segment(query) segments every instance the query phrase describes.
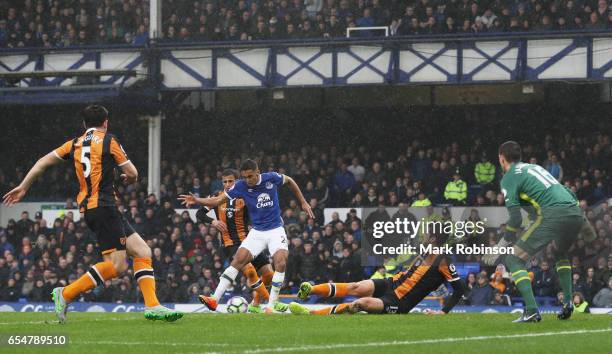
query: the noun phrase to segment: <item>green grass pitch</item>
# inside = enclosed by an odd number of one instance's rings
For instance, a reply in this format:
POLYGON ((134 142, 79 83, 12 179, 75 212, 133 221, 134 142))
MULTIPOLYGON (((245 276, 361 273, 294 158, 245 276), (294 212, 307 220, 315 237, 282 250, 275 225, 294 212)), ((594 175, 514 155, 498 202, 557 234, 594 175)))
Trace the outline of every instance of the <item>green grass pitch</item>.
POLYGON ((570 321, 559 321, 552 315, 546 315, 541 323, 517 324, 509 323, 518 315, 502 314, 457 314, 430 316, 420 314, 402 315, 350 315, 327 316, 188 314, 180 321, 173 323, 147 322, 141 313, 70 313, 66 325, 56 324, 53 313, 0 313, 0 335, 13 334, 67 334, 71 343, 64 347, 18 347, 0 346, 0 353, 52 352, 57 353, 213 353, 273 353, 278 352, 307 353, 482 353, 610 353, 612 349, 612 315, 574 315, 570 321))

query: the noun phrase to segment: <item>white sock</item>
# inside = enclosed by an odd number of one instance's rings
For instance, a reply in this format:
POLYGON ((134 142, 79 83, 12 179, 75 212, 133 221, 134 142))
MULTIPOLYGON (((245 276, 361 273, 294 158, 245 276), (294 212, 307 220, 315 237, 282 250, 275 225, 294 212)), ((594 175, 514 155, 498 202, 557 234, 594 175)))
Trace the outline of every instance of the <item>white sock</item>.
POLYGON ((271 287, 269 299, 269 305, 274 305, 277 301, 279 296, 280 290, 284 281, 285 276, 285 272, 274 272, 271 284, 271 287))
POLYGON ((220 278, 219 283, 215 291, 213 296, 216 301, 219 301, 227 289, 233 282, 236 278, 239 272, 235 267, 229 266, 223 273, 220 278))

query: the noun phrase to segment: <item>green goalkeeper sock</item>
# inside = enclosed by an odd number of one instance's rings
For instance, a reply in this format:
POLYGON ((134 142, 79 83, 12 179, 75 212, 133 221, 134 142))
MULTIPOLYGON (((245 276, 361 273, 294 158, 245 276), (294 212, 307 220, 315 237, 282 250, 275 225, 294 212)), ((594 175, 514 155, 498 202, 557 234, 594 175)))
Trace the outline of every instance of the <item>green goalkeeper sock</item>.
POLYGON ((572 293, 572 269, 569 260, 564 259, 557 261, 556 266, 557 273, 559 278, 560 285, 564 295, 564 303, 571 303, 572 293))
POLYGON ((525 262, 519 258, 513 255, 506 256, 506 264, 512 273, 512 278, 524 301, 526 309, 530 313, 536 312, 538 308, 531 285, 531 280, 525 267, 525 262))

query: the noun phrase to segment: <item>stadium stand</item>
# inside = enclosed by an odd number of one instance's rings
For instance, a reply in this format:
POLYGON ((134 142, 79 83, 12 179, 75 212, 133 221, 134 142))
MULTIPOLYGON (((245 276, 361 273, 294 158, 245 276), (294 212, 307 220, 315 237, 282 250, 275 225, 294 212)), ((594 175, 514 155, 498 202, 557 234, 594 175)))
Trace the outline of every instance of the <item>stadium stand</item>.
MULTIPOLYGON (((252 157, 260 159, 263 167, 292 175, 315 207, 316 219, 308 221, 295 202, 282 193, 283 216, 291 242, 291 256, 287 279, 288 293, 302 280, 323 281, 354 281, 373 274, 374 269, 362 269, 360 262, 361 220, 353 215, 339 215, 326 224, 323 219, 323 207, 397 206, 401 203, 409 205, 424 197, 434 204, 445 205, 444 188, 457 171, 470 188, 465 204, 471 206, 500 205, 503 201, 498 192, 499 172, 491 180, 475 174, 478 162, 489 161, 497 167, 496 151, 485 151, 483 141, 497 142, 510 136, 523 138, 526 159, 541 163, 577 194, 599 238, 590 247, 578 241, 572 251, 575 286, 590 304, 598 292, 606 288, 612 269, 612 211, 603 200, 611 195, 609 162, 612 156, 609 122, 597 119, 600 109, 595 104, 591 107, 580 107, 581 120, 574 120, 576 112, 559 107, 541 106, 462 108, 413 109, 409 111, 385 112, 387 131, 364 134, 362 123, 384 113, 365 109, 350 111, 350 120, 344 120, 327 110, 293 113, 320 117, 317 127, 309 126, 309 120, 282 116, 272 117, 264 110, 256 116, 249 113, 219 116, 199 110, 179 109, 166 115, 166 124, 172 124, 175 129, 164 131, 161 196, 146 195, 146 177, 130 187, 120 186, 121 210, 153 249, 160 300, 170 302, 197 302, 197 294, 211 292, 225 264, 216 230, 191 220, 188 213, 177 214, 176 195, 185 192, 207 195, 221 189, 219 172, 224 168, 238 166, 246 151, 253 151, 252 157), (293 132, 278 135, 287 141, 271 140, 254 126, 293 132), (511 131, 497 118, 502 112, 513 112, 517 121, 511 131), (228 136, 216 136, 210 132, 227 131, 221 127, 235 127, 236 143, 228 143, 228 136), (432 130, 431 119, 444 128, 444 132, 432 130), (269 125, 255 124, 259 119, 269 121, 269 125), (546 130, 546 134, 532 135, 537 130, 546 130), (541 135, 546 136, 543 143, 536 142, 541 135), (572 127, 571 133, 561 127, 572 127), (388 131, 401 132, 390 136, 388 131)), ((72 221, 69 216, 46 223, 39 215, 22 214, 21 218, 0 226, 0 301, 46 301, 51 288, 79 277, 100 257, 95 247, 95 239, 84 223, 72 221)), ((8 108, 23 119, 12 123, 0 140, 3 145, 18 144, 24 131, 39 136, 39 143, 14 146, 15 153, 3 160, 0 169, 0 190, 7 191, 21 178, 36 156, 59 144, 57 136, 68 138, 79 131, 78 119, 69 114, 70 108, 59 109, 41 124, 35 113, 25 108, 8 108)), ((507 303, 507 298, 516 296, 505 269, 483 267, 480 273, 466 276, 470 292, 467 304, 507 303)), ((145 175, 146 151, 141 123, 125 124, 133 121, 132 113, 117 111, 111 121, 131 157, 145 175)), ((69 209, 77 186, 69 185, 73 172, 68 166, 48 172, 45 183, 32 190, 31 200, 65 200, 69 209)), ((559 288, 554 275, 550 273, 551 250, 547 249, 539 258, 534 259, 531 270, 537 294, 543 301, 554 302, 559 288)), ((84 296, 83 300, 116 302, 141 301, 131 276, 127 275, 112 281, 119 286, 99 288, 84 296)), ((501 231, 492 227, 478 242, 495 243, 501 231)), ((246 282, 243 278, 233 292, 248 297, 246 282)), ((467 256, 459 262, 479 262, 479 256, 467 256)))
MULTIPOLYGON (((240 158, 257 157, 266 169, 281 171, 295 177, 308 199, 316 198, 319 207, 339 207, 396 206, 401 202, 412 206, 422 192, 433 204, 446 204, 444 190, 456 171, 469 187, 465 204, 476 206, 500 206, 498 185, 500 173, 495 149, 484 150, 485 141, 501 141, 507 137, 519 137, 526 144, 525 159, 543 165, 590 205, 610 195, 612 191, 609 162, 611 153, 608 121, 595 119, 603 106, 593 105, 572 111, 564 107, 542 106, 510 106, 520 122, 511 130, 494 117, 500 114, 495 106, 482 109, 437 108, 434 112, 417 108, 410 111, 352 110, 344 121, 331 110, 312 110, 302 115, 320 117, 320 124, 314 127, 305 119, 292 116, 297 113, 265 111, 255 113, 215 114, 198 110, 177 109, 169 113, 164 121, 177 129, 163 131, 162 190, 160 198, 169 200, 174 207, 180 207, 174 196, 189 190, 204 197, 221 189, 219 173, 224 168, 237 168, 240 158), (388 129, 363 135, 363 123, 384 114, 388 129), (496 169, 492 180, 479 183, 476 171, 478 164, 486 160, 496 169), (227 144, 224 137, 212 133, 233 128, 233 135, 240 137, 227 144), (447 132, 432 129, 431 119, 445 127, 447 132), (533 131, 546 131, 543 145, 533 131), (196 131, 207 136, 205 142, 198 142, 196 131), (288 130, 295 132, 291 137, 274 133, 288 130), (581 115, 585 118, 576 122, 575 115, 581 115), (281 138, 267 139, 270 134, 281 138), (247 118, 252 124, 242 124, 247 118), (575 129, 571 133, 562 127, 575 129), (254 151, 250 157, 244 151, 254 151), (185 137, 185 131, 194 133, 185 137), (388 131, 399 132, 389 136, 388 131)), ((7 112, 22 117, 22 124, 10 128, 0 139, 15 146, 15 152, 6 158, 0 168, 0 185, 3 190, 10 189, 25 173, 34 156, 45 153, 42 146, 55 147, 58 137, 68 137, 80 133, 80 121, 67 109, 59 110, 56 117, 49 117, 44 127, 37 124, 37 116, 23 108, 7 112), (19 139, 26 132, 40 136, 39 144, 30 144, 19 139)), ((119 113, 111 123, 111 131, 118 130, 121 140, 142 174, 146 174, 146 136, 141 135, 147 125, 133 120, 131 113, 119 113)), ((49 173, 48 181, 56 182, 52 187, 42 184, 34 185, 28 197, 37 200, 60 200, 76 195, 77 186, 71 179, 73 172, 68 165, 49 173)), ((145 199, 146 179, 127 190, 121 189, 126 206, 133 197, 145 199)))
MULTIPOLYGON (((458 0, 420 1, 388 0, 338 0, 198 1, 164 0, 163 40, 173 42, 332 38, 345 36, 347 27, 388 26, 390 35, 469 34, 537 31, 602 30, 612 28, 612 14, 610 1, 603 0, 573 1, 544 1, 540 0, 511 2, 499 0, 485 1, 458 0)), ((85 0, 55 1, 29 0, 21 1, 1 0, 0 5, 0 47, 67 47, 97 44, 143 44, 148 42, 149 15, 149 2, 142 0, 85 0)), ((357 36, 374 36, 384 32, 360 31, 357 36)))

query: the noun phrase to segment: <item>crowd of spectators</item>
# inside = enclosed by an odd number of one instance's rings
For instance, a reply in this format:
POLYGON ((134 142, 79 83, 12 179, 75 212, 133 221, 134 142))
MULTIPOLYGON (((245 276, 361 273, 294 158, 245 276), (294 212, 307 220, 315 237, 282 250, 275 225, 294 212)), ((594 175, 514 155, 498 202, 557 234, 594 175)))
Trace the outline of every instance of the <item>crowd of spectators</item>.
MULTIPOLYGON (((84 221, 74 221, 72 213, 48 223, 39 212, 33 217, 24 211, 18 221, 10 220, 8 224, 0 228, 0 301, 17 301, 24 298, 30 301, 47 301, 51 288, 72 282, 82 275, 93 265, 101 260, 95 237, 87 227, 84 221)), ((217 230, 207 225, 195 222, 186 211, 180 214, 167 202, 160 205, 154 196, 149 196, 146 200, 130 199, 130 207, 121 210, 137 232, 142 235, 153 251, 153 266, 155 270, 158 298, 163 302, 198 303, 197 296, 201 294, 210 294, 216 287, 220 274, 229 264, 224 255, 217 230)), ((286 211, 287 230, 291 239, 290 250, 292 256, 289 265, 286 291, 293 291, 297 282, 307 279, 315 281, 354 281, 362 279, 365 275, 360 263, 358 240, 347 234, 355 231, 350 229, 351 221, 322 225, 302 217, 292 220, 286 211)), ((79 301, 99 301, 120 303, 142 301, 133 280, 132 271, 128 270, 125 274, 82 296, 79 301)), ((250 290, 242 277, 230 292, 250 298, 250 290)))
MULTIPOLYGON (((22 299, 35 302, 47 301, 51 288, 74 281, 100 260, 95 238, 83 221, 74 221, 71 213, 48 224, 38 212, 31 221, 29 213, 24 212, 18 221, 11 220, 6 227, 0 227, 0 285, 0 301, 18 301, 22 299)), ((195 222, 185 210, 179 215, 168 202, 160 204, 153 194, 144 200, 130 199, 130 207, 120 209, 138 233, 143 236, 153 251, 153 264, 156 276, 158 296, 162 302, 197 303, 198 294, 210 294, 217 286, 218 278, 227 265, 217 231, 208 225, 195 222)), ((293 294, 301 281, 324 282, 350 282, 360 280, 371 275, 372 270, 361 266, 360 240, 362 236, 361 220, 353 209, 343 218, 336 214, 327 223, 314 219, 307 219, 293 202, 285 210, 284 219, 290 242, 290 258, 284 292, 293 294)), ((604 202, 594 209, 586 212, 599 237, 593 243, 587 244, 579 239, 570 250, 573 273, 574 292, 595 307, 612 307, 612 209, 604 202)), ((478 274, 470 273, 465 280, 469 291, 463 302, 468 305, 493 305, 508 306, 518 295, 505 268, 501 265, 493 269, 483 266, 478 274)), ((529 268, 536 296, 551 305, 556 303, 551 299, 563 300, 555 270, 552 246, 548 246, 540 255, 532 258, 529 268)), ((121 303, 142 301, 130 271, 82 296, 78 301, 92 301, 121 303)), ((489 228, 482 239, 474 239, 470 242, 495 244, 503 231, 503 224, 501 228, 489 228)), ((232 295, 251 296, 244 276, 230 291, 232 295)), ((454 260, 458 264, 480 262, 480 256, 463 256, 454 260)), ((399 266, 377 270, 384 276, 403 268, 399 266)), ((470 220, 478 221, 478 213, 470 215, 470 220)), ((321 209, 315 209, 315 215, 322 215, 321 209)))
MULTIPOLYGON (((406 35, 464 33, 468 34, 530 31, 601 30, 612 27, 612 13, 609 0, 569 0, 553 1, 533 0, 515 1, 493 0, 481 1, 459 0, 274 0, 198 1, 164 0, 162 14, 163 40, 175 42, 329 38, 345 36, 347 27, 389 26, 390 35, 406 35)), ((21 1, 1 0, 0 5, 0 47, 63 47, 93 44, 145 44, 148 40, 149 20, 149 0, 27 0, 21 1)), ((372 36, 378 33, 374 30, 358 32, 357 36, 372 36)))
MULTIPOLYGON (((540 163, 577 195, 599 238, 591 246, 578 241, 572 252, 576 283, 588 301, 595 300, 598 288, 606 289, 612 229, 612 213, 601 201, 610 195, 610 169, 611 147, 608 121, 596 119, 602 108, 595 105, 591 113, 582 110, 582 120, 575 120, 576 113, 562 108, 527 106, 516 117, 512 127, 495 115, 499 108, 491 107, 480 111, 453 109, 426 109, 400 113, 387 112, 384 130, 365 129, 372 113, 365 110, 353 113, 348 121, 338 116, 330 119, 321 111, 316 127, 307 119, 266 116, 265 111, 247 120, 241 116, 219 118, 196 111, 169 112, 165 123, 174 127, 163 132, 162 191, 158 196, 146 193, 146 177, 131 186, 118 185, 122 212, 152 248, 161 301, 195 302, 197 294, 208 293, 215 288, 219 273, 226 265, 216 230, 191 219, 188 212, 178 213, 177 194, 188 192, 204 196, 221 189, 220 171, 229 167, 236 168, 244 157, 257 158, 264 170, 275 170, 293 176, 315 211, 315 219, 307 219, 288 190, 281 190, 281 204, 291 246, 286 292, 301 281, 354 281, 369 276, 372 270, 361 267, 361 222, 356 213, 338 216, 327 222, 323 219, 323 209, 328 207, 409 206, 426 198, 434 205, 447 206, 443 188, 458 174, 469 187, 468 197, 460 203, 473 206, 504 206, 498 190, 500 173, 497 167, 492 180, 482 185, 475 174, 475 164, 482 158, 497 166, 495 143, 513 136, 522 143, 526 160, 540 163), (224 134, 216 136, 210 132, 226 131, 231 126, 239 138, 231 145, 224 134), (589 277, 591 266, 596 272, 589 277)), ((40 216, 23 214, 21 219, 0 227, 0 300, 46 300, 50 287, 74 280, 100 259, 94 236, 82 222, 74 222, 69 215, 62 219, 44 221, 40 216)), ((57 123, 50 117, 46 124, 33 124, 23 111, 23 120, 8 128, 0 142, 14 144, 22 137, 40 133, 38 144, 19 145, 0 168, 0 190, 7 191, 16 184, 38 156, 61 144, 57 137, 72 138, 60 111, 57 123)), ((72 197, 76 191, 74 173, 69 166, 50 171, 31 191, 34 200, 72 197)), ((122 123, 122 118, 116 113, 111 122, 111 131, 118 135, 131 158, 144 174, 142 126, 122 123)), ((139 300, 133 279, 129 273, 112 282, 116 286, 99 288, 83 297, 88 300, 122 302, 139 300)), ((558 288, 552 274, 550 278, 551 252, 548 248, 533 265, 535 288, 540 296, 555 296, 558 288)), ((498 280, 493 269, 484 268, 486 280, 507 284, 501 295, 514 295, 505 273, 498 280)), ((492 229, 475 242, 494 244, 503 230, 492 229)), ((468 298, 476 304, 498 299, 493 291, 480 299, 468 298)), ((243 279, 232 291, 247 295, 248 290, 243 279)), ((467 257, 459 262, 479 262, 479 257, 467 257)), ((73 200, 68 199, 65 207, 75 208, 73 200)), ((468 216, 475 221, 479 217, 477 213, 468 216)), ((80 133, 75 120, 75 135, 80 133)))
POLYGON ((96 1, 86 0, 35 0, 13 1, 1 0, 0 5, 0 47, 67 47, 96 44, 143 44, 147 42, 149 28, 148 1, 134 0, 117 1, 113 0, 100 0, 96 1))

